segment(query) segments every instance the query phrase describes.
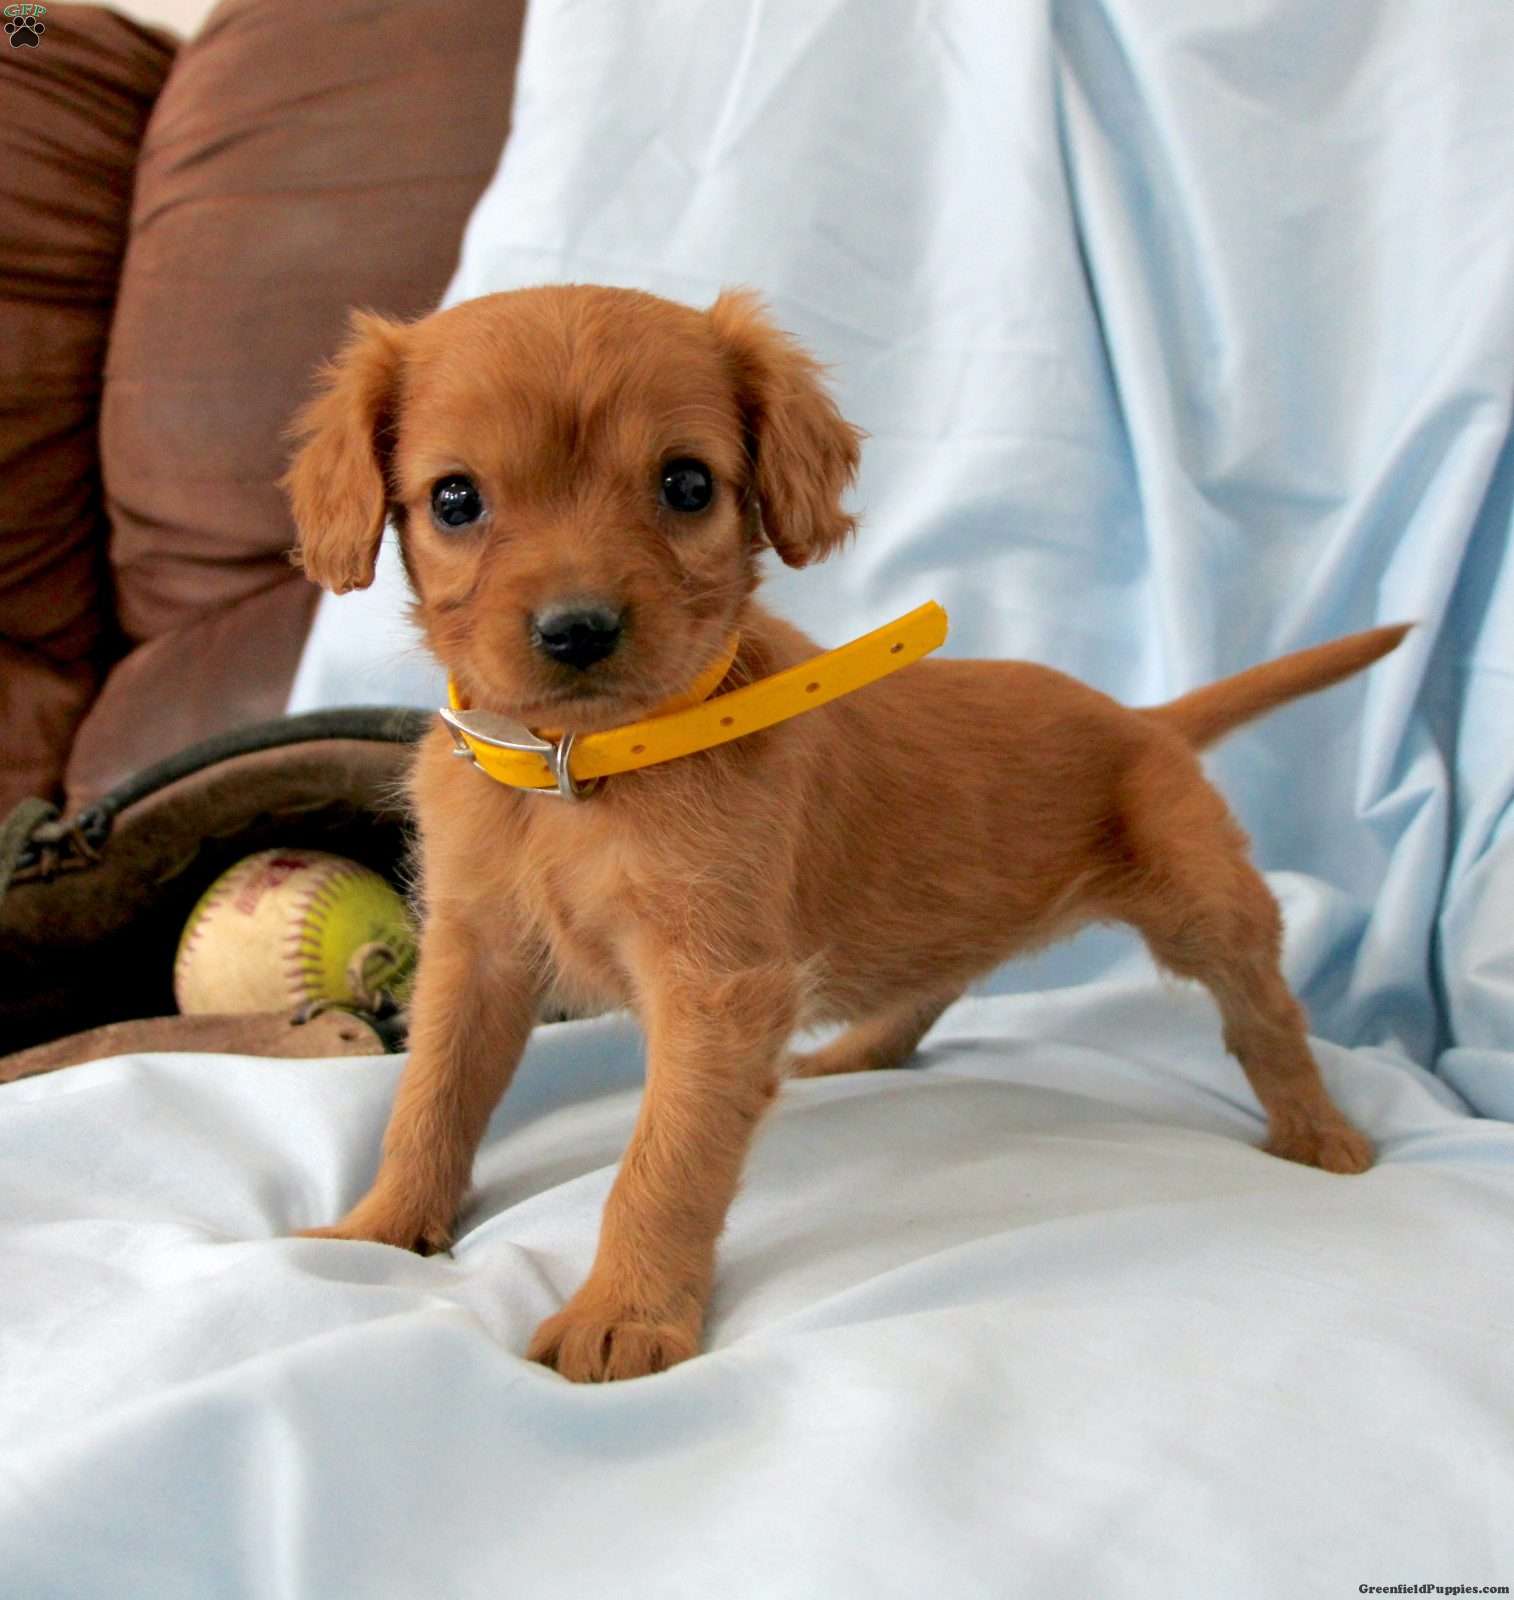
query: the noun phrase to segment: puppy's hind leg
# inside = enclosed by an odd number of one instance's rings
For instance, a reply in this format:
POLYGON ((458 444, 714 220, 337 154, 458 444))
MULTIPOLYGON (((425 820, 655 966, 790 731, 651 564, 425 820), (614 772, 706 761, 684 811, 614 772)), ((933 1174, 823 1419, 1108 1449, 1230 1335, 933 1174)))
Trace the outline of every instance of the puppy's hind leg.
POLYGON ((911 999, 863 1020, 819 1050, 791 1056, 786 1077, 813 1077, 898 1067, 908 1060, 932 1025, 961 992, 955 989, 950 992, 911 999))
POLYGON ((1178 975, 1204 983, 1220 1008, 1225 1045, 1241 1064, 1269 1119, 1267 1152, 1336 1173, 1360 1173, 1372 1165, 1373 1147, 1330 1099, 1308 1043, 1305 1017, 1281 973, 1282 919, 1276 900, 1250 861, 1246 838, 1186 750, 1161 750, 1131 773, 1123 822, 1130 855, 1117 914, 1139 930, 1158 963, 1178 975))

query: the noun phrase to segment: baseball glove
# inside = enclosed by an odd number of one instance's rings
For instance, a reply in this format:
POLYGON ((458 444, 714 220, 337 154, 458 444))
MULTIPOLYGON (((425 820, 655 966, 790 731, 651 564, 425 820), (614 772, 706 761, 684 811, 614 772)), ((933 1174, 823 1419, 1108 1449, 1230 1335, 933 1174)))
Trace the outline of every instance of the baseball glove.
POLYGON ((217 1018, 173 1016, 172 971, 179 933, 201 893, 226 869, 255 850, 302 847, 330 851, 372 867, 401 888, 407 848, 403 782, 413 744, 431 723, 425 713, 380 707, 291 716, 216 737, 153 766, 71 818, 42 801, 25 801, 0 827, 0 1050, 26 1052, 0 1059, 0 1081, 129 1049, 218 1049, 285 1055, 372 1053, 403 1046, 403 1021, 381 1004, 366 1014, 217 1018))

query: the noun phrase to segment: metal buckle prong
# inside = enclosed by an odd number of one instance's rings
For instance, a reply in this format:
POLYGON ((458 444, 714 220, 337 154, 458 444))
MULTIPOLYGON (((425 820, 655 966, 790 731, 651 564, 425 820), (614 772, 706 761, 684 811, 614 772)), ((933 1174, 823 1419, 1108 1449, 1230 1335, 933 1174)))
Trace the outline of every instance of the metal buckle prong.
POLYGON ((457 711, 442 707, 440 715, 453 734, 456 747, 453 754, 470 760, 477 767, 477 759, 468 743, 469 739, 497 748, 538 755, 545 760, 555 780, 555 789, 535 788, 526 792, 554 795, 573 801, 585 799, 597 791, 602 781, 598 779, 583 783, 576 782, 570 773, 569 764, 575 736, 570 733, 557 743, 542 738, 520 723, 499 713, 484 711, 457 711))

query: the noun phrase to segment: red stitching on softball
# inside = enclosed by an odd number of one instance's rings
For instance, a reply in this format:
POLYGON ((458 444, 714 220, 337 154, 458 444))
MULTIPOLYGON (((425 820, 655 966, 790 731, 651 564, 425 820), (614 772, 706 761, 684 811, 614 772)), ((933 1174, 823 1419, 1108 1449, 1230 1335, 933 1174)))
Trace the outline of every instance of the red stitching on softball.
POLYGON ((297 902, 294 913, 295 929, 286 941, 285 974, 295 1004, 305 1000, 304 984, 319 979, 323 974, 323 965, 319 959, 320 941, 317 935, 306 933, 303 928, 304 919, 315 909, 328 910, 335 899, 330 893, 339 883, 362 876, 364 869, 355 862, 343 861, 333 864, 319 864, 314 868, 315 881, 308 885, 297 902), (287 947, 288 942, 295 940, 313 947, 300 950, 308 959, 296 962, 287 947), (323 905, 321 896, 331 896, 323 905))
MULTIPOLYGON (((225 879, 216 884, 192 914, 193 925, 182 942, 176 958, 173 976, 173 984, 175 991, 180 987, 183 972, 189 957, 198 945, 212 909, 224 902, 231 894, 233 885, 225 879)), ((226 875, 228 879, 237 869, 232 867, 226 875)))

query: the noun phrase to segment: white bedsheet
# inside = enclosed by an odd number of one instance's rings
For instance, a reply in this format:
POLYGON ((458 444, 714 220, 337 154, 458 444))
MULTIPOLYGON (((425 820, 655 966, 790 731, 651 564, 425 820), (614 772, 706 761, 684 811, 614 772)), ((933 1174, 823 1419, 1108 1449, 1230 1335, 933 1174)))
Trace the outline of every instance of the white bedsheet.
POLYGON ((0 1327, 0 1591, 9 1597, 442 1597, 1019 1595, 1354 1596, 1360 1583, 1498 1583, 1514 1577, 1514 1128, 1468 1118, 1437 1080, 1372 1052, 1321 1048, 1332 1089, 1382 1144, 1383 1163, 1360 1179, 1333 1178, 1258 1154, 1259 1119, 1202 998, 1139 984, 964 1002, 941 1023, 919 1069, 790 1086, 761 1137, 724 1242, 706 1355, 649 1381, 583 1389, 522 1360, 531 1330, 579 1281, 638 1097, 638 1051, 630 1025, 614 1019, 542 1029, 479 1160, 477 1197, 452 1260, 279 1237, 350 1202, 367 1179, 398 1064, 156 1058, 102 1063, 5 1089, 0 1124, 5 1315, 0 1327))
MULTIPOLYGON (((479 1158, 479 1198, 451 1261, 282 1236, 338 1214, 369 1181, 397 1062, 109 1061, 0 1091, 0 1596, 877 1596, 1348 1596, 1364 1585, 1514 1583, 1514 1127, 1468 1113, 1514 1116, 1514 570, 1507 553, 1514 492, 1514 11, 1509 0, 1030 0, 1014 5, 792 0, 712 5, 532 0, 510 147, 471 225, 451 298, 552 278, 627 282, 698 302, 747 281, 833 366, 843 408, 870 431, 856 549, 820 571, 776 575, 768 598, 832 645, 933 596, 954 616, 949 652, 1029 655, 1142 702, 1371 621, 1418 617, 1412 641, 1369 675, 1238 735, 1213 759, 1288 913, 1288 974, 1307 1002, 1332 1089, 1383 1149, 1372 1173, 1339 1180, 1262 1157, 1259 1117, 1202 994, 1161 988, 1128 939, 1100 933, 997 977, 932 1032, 921 1069, 791 1087, 764 1131, 724 1241, 707 1354, 653 1380, 582 1390, 522 1361, 530 1331, 581 1279, 639 1090, 636 1037, 620 1019, 542 1030, 479 1158)), ((439 699, 439 675, 409 649, 391 551, 378 590, 322 605, 293 704, 439 699)))

